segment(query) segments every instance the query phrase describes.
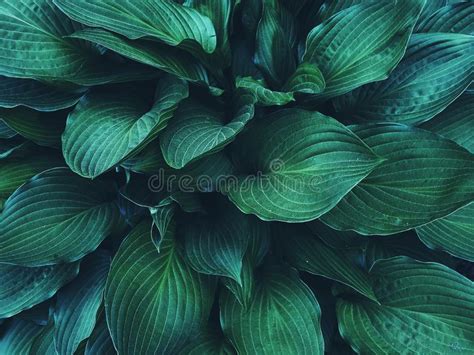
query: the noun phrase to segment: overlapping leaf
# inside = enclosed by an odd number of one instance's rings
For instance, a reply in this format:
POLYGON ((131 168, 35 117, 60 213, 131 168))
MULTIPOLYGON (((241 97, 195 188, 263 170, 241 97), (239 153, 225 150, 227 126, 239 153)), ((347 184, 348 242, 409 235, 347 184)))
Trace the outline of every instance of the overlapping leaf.
POLYGON ((335 120, 316 112, 305 111, 298 109, 289 109, 276 112, 259 121, 237 144, 240 150, 237 154, 240 158, 240 165, 252 175, 240 176, 235 184, 228 187, 227 196, 245 213, 252 213, 265 220, 275 220, 293 222, 300 222, 315 219, 335 206, 339 200, 380 163, 380 158, 375 155, 370 148, 348 129, 335 120))
POLYGON ((86 254, 94 250, 110 232, 118 217, 118 211, 113 201, 114 196, 113 191, 104 184, 99 182, 92 182, 76 175, 65 168, 55 168, 36 175, 12 194, 5 203, 4 209, 0 217, 0 261, 25 266, 37 266, 68 262, 80 259, 86 254))

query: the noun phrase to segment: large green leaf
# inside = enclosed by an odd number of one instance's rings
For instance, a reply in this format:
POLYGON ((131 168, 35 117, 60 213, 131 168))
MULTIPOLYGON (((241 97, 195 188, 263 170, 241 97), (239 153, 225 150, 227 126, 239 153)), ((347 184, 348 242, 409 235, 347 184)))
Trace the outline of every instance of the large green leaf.
POLYGON ((79 177, 65 168, 55 168, 36 175, 13 193, 6 202, 0 220, 0 261, 25 266, 37 266, 74 261, 93 251, 110 232, 115 224, 119 214, 114 202, 115 193, 104 183, 90 181, 79 177))
POLYGON ((10 317, 34 306, 52 297, 63 285, 67 283, 75 277, 79 270, 79 263, 74 263, 46 266, 33 268, 6 264, 0 264, 0 318, 5 318, 10 317))
POLYGON ((208 276, 199 274, 189 267, 180 254, 174 238, 174 221, 163 238, 159 254, 150 238, 150 221, 144 221, 134 228, 122 244, 113 260, 107 283, 105 297, 105 306, 107 321, 115 347, 120 354, 177 353, 196 332, 206 324, 213 301, 215 282, 208 276))
POLYGON ((60 138, 65 126, 66 113, 64 111, 47 113, 40 112, 24 107, 17 107, 19 108, 7 109, 0 108, 0 121, 2 121, 24 138, 43 146, 60 146, 60 138))
POLYGON ((362 234, 376 234, 383 235, 396 233, 414 228, 450 214, 459 208, 471 202, 474 197, 474 156, 453 142, 430 132, 407 126, 387 123, 377 125, 357 126, 352 129, 377 154, 386 159, 371 174, 348 193, 336 207, 322 217, 323 221, 335 229, 344 230, 352 229, 362 234))
POLYGON ((337 250, 325 245, 318 237, 312 235, 305 227, 295 226, 288 227, 282 226, 278 243, 282 253, 286 260, 296 269, 325 277, 342 283, 352 288, 361 294, 376 302, 378 302, 369 282, 368 276, 352 262, 347 253, 343 250, 337 250))
POLYGON ((220 320, 225 334, 230 340, 239 354, 323 354, 324 343, 320 326, 320 309, 317 301, 310 289, 303 283, 294 269, 280 266, 267 266, 257 283, 251 304, 245 309, 229 291, 223 293, 220 300, 221 310, 220 320))
POLYGON ((65 81, 88 85, 117 81, 134 80, 146 74, 150 75, 151 71, 144 71, 134 65, 117 63, 106 59, 98 49, 83 42, 64 38, 66 36, 78 30, 81 26, 73 22, 57 8, 53 4, 53 0, 2 0, 0 12, 0 50, 3 54, 0 58, 0 74, 11 77, 40 79, 46 81, 65 81))
POLYGON ((138 4, 132 1, 125 0, 54 0, 54 3, 72 19, 92 27, 101 27, 123 35, 131 39, 147 38, 159 40, 174 47, 180 45, 195 49, 200 46, 206 53, 212 53, 216 47, 216 32, 210 19, 191 8, 180 5, 170 0, 143 0, 138 4))
POLYGON ((73 354, 76 350, 81 342, 90 336, 95 326, 99 308, 103 300, 103 294, 111 260, 110 255, 106 252, 100 250, 86 257, 81 263, 81 269, 78 277, 58 292, 56 304, 54 310, 54 321, 55 325, 54 334, 54 341, 56 350, 59 355, 63 355, 73 354))
POLYGON ((129 86, 121 86, 115 90, 104 90, 92 91, 83 97, 73 112, 69 115, 63 137, 63 153, 67 163, 73 171, 85 177, 95 177, 112 168, 141 149, 149 142, 157 136, 158 132, 164 128, 176 109, 179 102, 188 96, 188 89, 185 82, 171 77, 165 77, 159 81, 156 91, 156 102, 150 102, 146 96, 139 92, 131 95, 129 86))
POLYGON ((37 81, 29 79, 21 79, 4 77, 0 77, 0 107, 9 108, 13 108, 19 106, 24 106, 41 111, 54 111, 64 109, 75 105, 83 94, 84 90, 80 89, 69 91, 63 88, 56 87, 37 81))
POLYGON ((474 34, 474 3, 470 2, 459 2, 443 7, 419 23, 415 28, 415 32, 422 32, 426 33, 429 32, 434 33, 438 32, 455 33, 462 33, 471 35, 474 34))
POLYGON ((252 213, 265 220, 275 220, 291 222, 301 222, 315 219, 335 206, 343 196, 372 171, 382 161, 360 139, 347 128, 335 120, 317 112, 311 112, 298 109, 286 109, 266 116, 257 122, 237 144, 239 150, 236 154, 244 171, 251 174, 239 176, 236 183, 229 184, 227 193, 230 199, 245 213, 252 213))
POLYGON ((473 203, 456 211, 448 216, 417 228, 416 231, 421 241, 431 248, 444 250, 457 257, 474 262, 474 203, 473 203))
POLYGON ((248 216, 244 215, 233 205, 229 202, 225 203, 216 200, 213 206, 216 212, 212 212, 207 216, 196 215, 185 221, 182 230, 186 260, 192 268, 201 273, 228 277, 233 279, 240 284, 241 282, 242 260, 247 249, 248 243, 251 236, 251 228, 248 216))
POLYGON ((283 9, 279 6, 277 1, 270 0, 262 2, 262 16, 258 25, 256 36, 256 42, 255 63, 265 75, 266 79, 272 86, 277 88, 281 87, 296 69, 296 57, 290 42, 289 33, 285 31, 281 20, 284 15, 291 17, 291 14, 283 13, 283 9))
POLYGON ((41 331, 42 327, 34 323, 19 319, 14 319, 0 339, 0 354, 17 355, 24 355, 29 353, 35 338, 41 331))
POLYGON ((230 112, 223 112, 224 108, 217 107, 211 107, 202 103, 195 99, 190 99, 184 102, 178 109, 169 124, 160 136, 160 146, 167 164, 174 168, 179 169, 193 161, 204 156, 221 149, 235 139, 236 136, 254 116, 254 107, 255 99, 253 95, 245 93, 241 93, 234 101, 231 109, 227 108, 230 112))
POLYGON ((303 57, 303 61, 316 64, 320 68, 326 82, 326 90, 321 94, 316 96, 316 100, 326 99, 346 93, 366 83, 385 79, 402 58, 413 28, 426 0, 408 0, 399 2, 387 1, 367 2, 350 7, 339 12, 312 30, 308 35, 306 42, 306 51, 303 57))
POLYGON ((340 331, 342 335, 358 353, 368 354, 397 353, 401 351, 408 353, 440 354, 471 353, 474 348, 474 286, 471 281, 445 266, 434 263, 422 263, 406 257, 398 257, 379 261, 373 267, 370 272, 372 283, 380 305, 365 299, 342 296, 338 301, 337 310, 340 331))
POLYGON ((101 45, 126 57, 144 64, 152 66, 179 77, 194 82, 201 82, 208 83, 208 78, 207 73, 203 66, 198 62, 189 54, 179 49, 160 44, 155 42, 139 40, 132 40, 117 34, 98 28, 87 28, 71 35, 70 37, 81 39, 101 45))
POLYGON ((417 34, 412 36, 407 52, 403 60, 385 81, 370 84, 348 94, 335 99, 335 107, 341 116, 347 116, 362 121, 391 121, 407 124, 418 124, 430 119, 443 110, 461 94, 470 84, 474 77, 474 37, 461 34, 435 33, 417 34))
POLYGON ((457 99, 443 111, 432 119, 422 124, 420 127, 427 130, 434 132, 454 141, 465 148, 469 151, 474 154, 474 139, 472 139, 472 132, 474 132, 474 92, 467 91, 457 99))

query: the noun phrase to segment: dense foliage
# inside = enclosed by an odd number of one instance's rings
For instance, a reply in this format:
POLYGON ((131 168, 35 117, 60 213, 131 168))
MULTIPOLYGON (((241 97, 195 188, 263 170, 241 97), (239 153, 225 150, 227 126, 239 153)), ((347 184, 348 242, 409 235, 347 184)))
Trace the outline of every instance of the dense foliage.
POLYGON ((0 0, 0 355, 47 354, 285 354, 474 354, 474 66, 474 1, 439 0, 0 0))

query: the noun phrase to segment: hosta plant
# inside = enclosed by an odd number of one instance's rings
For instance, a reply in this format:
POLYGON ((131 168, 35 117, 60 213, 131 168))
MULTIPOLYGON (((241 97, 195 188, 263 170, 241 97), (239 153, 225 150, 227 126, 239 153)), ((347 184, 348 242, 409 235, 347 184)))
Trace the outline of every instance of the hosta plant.
POLYGON ((453 0, 0 0, 0 355, 203 354, 474 354, 474 73, 474 2, 453 0))

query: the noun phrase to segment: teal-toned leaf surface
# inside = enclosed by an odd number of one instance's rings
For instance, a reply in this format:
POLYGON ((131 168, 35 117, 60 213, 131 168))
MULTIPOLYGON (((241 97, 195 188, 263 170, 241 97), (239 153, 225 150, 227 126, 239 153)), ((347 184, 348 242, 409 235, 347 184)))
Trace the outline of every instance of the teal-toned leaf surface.
POLYGON ((221 311, 220 319, 223 330, 234 346, 239 354, 322 354, 324 346, 320 325, 320 309, 317 301, 310 289, 300 280, 295 269, 276 266, 268 266, 257 283, 254 295, 247 310, 228 291, 222 294, 220 299, 221 311))
POLYGON ((364 84, 385 79, 398 63, 404 54, 412 30, 425 2, 424 0, 409 0, 400 2, 386 1, 369 2, 350 7, 339 12, 309 32, 306 42, 306 50, 302 61, 313 63, 318 66, 322 73, 326 83, 326 89, 322 94, 317 96, 316 100, 326 99, 346 93, 364 84))
POLYGON ((256 96, 257 102, 259 105, 266 106, 273 106, 275 105, 280 106, 285 105, 295 100, 292 92, 288 92, 276 91, 269 89, 263 79, 258 80, 251 77, 238 77, 236 80, 236 86, 245 90, 247 90, 256 96))
POLYGON ((413 35, 403 60, 391 74, 387 80, 370 84, 348 94, 335 99, 335 107, 341 116, 347 116, 360 121, 390 121, 407 124, 419 124, 430 119, 443 110, 461 94, 470 84, 474 77, 474 37, 461 34, 435 33, 413 35))
POLYGON ((162 240, 163 242, 163 237, 172 223, 177 209, 177 204, 173 203, 171 200, 170 203, 156 208, 150 208, 150 213, 152 218, 151 237, 153 243, 158 251, 159 253, 162 240))
POLYGON ((44 171, 52 168, 64 166, 64 162, 57 153, 55 155, 53 151, 38 151, 36 148, 37 152, 36 155, 29 154, 28 156, 10 158, 3 160, 0 166, 0 199, 7 199, 15 190, 32 177, 44 171))
POLYGON ((54 0, 55 4, 72 19, 92 27, 101 27, 125 36, 131 39, 148 38, 156 39, 172 46, 181 45, 197 49, 198 46, 208 53, 212 53, 216 47, 216 32, 210 19, 191 8, 180 5, 173 1, 167 0, 143 0, 139 5, 133 2, 125 0, 54 0))
POLYGON ((295 109, 285 109, 269 115, 257 122, 248 133, 238 141, 239 151, 236 153, 244 170, 254 174, 239 176, 237 183, 228 187, 227 196, 245 213, 252 213, 265 220, 274 220, 292 222, 308 221, 319 217, 337 204, 339 200, 380 163, 380 159, 355 135, 347 128, 335 120, 319 113, 295 109))
POLYGON ((432 119, 422 124, 420 127, 426 130, 434 132, 454 141, 465 148, 469 151, 474 154, 474 139, 472 139, 472 132, 474 132, 474 92, 467 91, 457 99, 443 111, 432 119))
POLYGON ((2 121, 0 119, 0 139, 8 139, 14 137, 17 133, 13 130, 7 125, 2 121))
POLYGON ((21 78, 30 78, 47 81, 58 81, 72 82, 82 85, 93 85, 102 83, 126 81, 137 79, 144 74, 150 75, 151 71, 144 71, 134 65, 125 65, 105 60, 98 49, 80 42, 63 38, 81 28, 81 26, 73 22, 54 5, 52 0, 3 0, 0 15, 0 50, 2 54, 0 61, 0 75, 21 78))
POLYGON ((374 301, 378 302, 369 282, 368 276, 350 259, 348 254, 343 250, 337 250, 325 245, 318 237, 311 235, 307 229, 296 226, 292 228, 284 228, 280 231, 279 246, 283 255, 290 265, 299 270, 322 276, 342 283, 352 288, 361 294, 374 301))
POLYGON ((34 306, 54 296, 58 289, 73 279, 77 274, 79 270, 79 263, 70 263, 64 264, 32 268, 20 266, 4 264, 0 264, 0 318, 5 318, 10 317, 34 306))
POLYGON ((84 355, 113 355, 117 354, 112 342, 108 328, 106 322, 105 311, 102 310, 95 326, 88 340, 86 345, 84 355))
POLYGON ((259 22, 256 34, 256 42, 255 63, 265 75, 266 79, 272 86, 281 87, 296 69, 296 57, 290 42, 289 33, 284 31, 284 27, 281 21, 283 15, 282 10, 276 1, 264 1, 262 4, 262 16, 259 22))
POLYGON ((19 108, 7 109, 0 108, 0 121, 2 121, 12 129, 25 138, 34 142, 39 145, 46 146, 60 146, 60 138, 65 126, 66 113, 62 111, 61 112, 43 113, 24 107, 17 107, 19 108))
POLYGON ((0 339, 0 354, 17 355, 22 355, 29 354, 34 338, 42 331, 42 327, 34 323, 18 319, 14 319, 0 339))
POLYGON ((134 41, 120 35, 97 28, 87 28, 71 35, 70 37, 81 39, 95 43, 118 53, 126 57, 144 64, 149 65, 184 79, 194 82, 208 82, 207 73, 203 66, 193 59, 191 55, 181 50, 154 42, 135 40, 134 41))
POLYGON ((317 94, 321 92, 325 89, 325 80, 322 73, 316 65, 309 63, 301 63, 296 69, 285 84, 282 89, 285 91, 292 92, 310 94, 317 94))
POLYGON ((83 94, 83 90, 78 90, 68 91, 60 88, 45 84, 41 82, 29 79, 21 79, 4 77, 0 77, 0 107, 9 108, 13 108, 19 106, 25 106, 40 111, 54 111, 64 109, 75 105, 83 94))
POLYGON ((65 168, 55 168, 36 175, 13 193, 5 203, 4 209, 0 217, 0 261, 25 266, 37 266, 74 261, 93 251, 110 232, 118 217, 118 210, 112 201, 115 195, 111 188, 104 183, 90 181, 79 177, 65 168))
POLYGON ((378 125, 356 126, 352 129, 375 153, 387 160, 373 170, 373 172, 346 195, 337 206, 322 217, 323 222, 338 230, 354 230, 362 234, 376 234, 383 235, 396 233, 414 228, 448 215, 474 199, 474 156, 466 150, 453 142, 431 132, 396 124, 380 124, 378 125))
POLYGON ((349 342, 356 352, 372 354, 387 353, 399 353, 401 349, 408 352, 419 353, 439 353, 443 354, 462 353, 469 353, 474 347, 474 286, 471 281, 445 266, 434 263, 423 263, 404 257, 399 257, 378 261, 372 268, 370 273, 375 293, 381 304, 377 304, 368 300, 346 297, 342 295, 337 304, 337 312, 340 331, 345 340, 349 342))
POLYGON ((237 354, 234 348, 222 334, 221 335, 222 331, 209 326, 209 327, 200 332, 196 339, 190 342, 179 354, 182 355, 212 355, 210 354, 219 355, 233 355, 237 354))
POLYGON ((113 260, 107 283, 105 297, 105 306, 107 321, 115 347, 120 354, 153 353, 174 353, 179 351, 207 322, 213 299, 215 283, 209 276, 199 274, 189 267, 179 252, 174 235, 175 229, 174 225, 170 227, 161 244, 161 250, 159 254, 150 238, 150 221, 144 221, 132 230, 121 246, 113 260), (124 312, 124 305, 128 311, 124 312))
POLYGON ((434 33, 438 32, 453 33, 462 33, 471 35, 474 34, 474 3, 470 2, 459 2, 440 8, 440 9, 424 19, 416 27, 415 32, 422 32, 426 33, 429 32, 434 33))
POLYGON ((459 258, 474 262, 474 205, 472 202, 470 205, 461 208, 448 216, 417 228, 416 231, 421 241, 431 248, 443 250, 459 258))
POLYGON ((188 96, 188 87, 182 80, 166 77, 159 81, 156 91, 156 100, 151 102, 139 92, 131 94, 128 87, 123 86, 117 91, 108 91, 90 92, 84 97, 69 116, 63 136, 63 153, 67 163, 73 171, 84 177, 95 177, 119 164, 123 160, 137 152, 157 136, 158 132, 165 127, 176 109, 179 102, 188 96))
POLYGON ((50 323, 43 327, 42 328, 35 338, 31 346, 30 350, 29 355, 57 355, 54 344, 54 323, 50 321, 50 323))
POLYGON ((252 94, 242 93, 233 104, 232 109, 226 108, 232 112, 221 112, 219 108, 212 108, 194 99, 187 100, 178 109, 167 127, 160 135, 160 144, 163 155, 168 165, 174 168, 179 169, 193 161, 204 156, 221 149, 235 139, 236 136, 254 116, 254 109, 255 99, 252 94))
POLYGON ((65 354, 73 354, 76 350, 81 342, 90 336, 95 326, 99 308, 103 301, 103 295, 106 281, 110 265, 111 258, 109 253, 100 250, 86 257, 81 263, 79 276, 69 284, 58 292, 57 299, 54 311, 54 321, 55 325, 54 334, 54 341, 56 350, 60 355, 65 354))

